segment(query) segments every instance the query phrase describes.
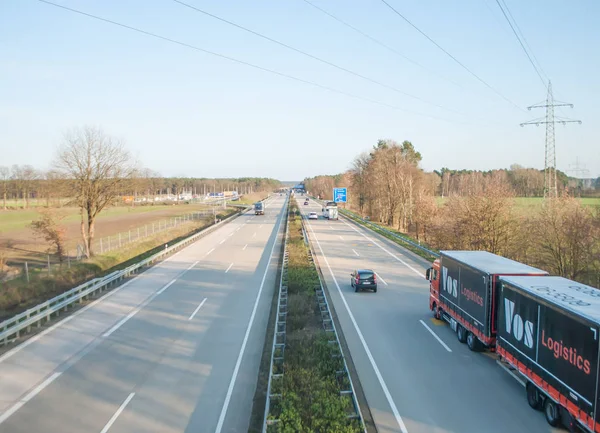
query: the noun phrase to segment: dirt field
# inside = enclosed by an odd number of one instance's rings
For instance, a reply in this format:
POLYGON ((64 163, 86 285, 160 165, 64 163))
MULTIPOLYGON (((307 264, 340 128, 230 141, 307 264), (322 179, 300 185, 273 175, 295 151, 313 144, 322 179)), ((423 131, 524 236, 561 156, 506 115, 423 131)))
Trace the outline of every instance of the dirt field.
MULTIPOLYGON (((34 210, 12 210, 0 213, 0 255, 4 255, 4 260, 9 267, 16 266, 22 266, 26 260, 30 266, 42 266, 46 264, 48 244, 42 239, 37 238, 28 225, 40 215, 34 210)), ((171 205, 128 207, 113 207, 100 214, 96 223, 96 238, 106 237, 133 230, 148 224, 156 223, 195 212, 199 212, 208 209, 205 205, 195 204, 181 204, 177 205, 171 205)), ((80 225, 77 208, 63 208, 58 211, 66 215, 63 225, 66 229, 67 246, 72 257, 75 253, 77 244, 81 243, 80 225)))
MULTIPOLYGON (((23 269, 25 261, 30 268, 46 267, 48 258, 48 246, 47 242, 36 236, 30 227, 31 222, 39 218, 38 207, 46 204, 42 201, 38 202, 31 200, 29 209, 22 209, 10 208, 6 211, 0 210, 0 274, 4 271, 10 274, 23 269)), ((116 242, 116 236, 121 233, 125 242, 129 231, 131 231, 136 238, 138 227, 143 235, 147 224, 150 231, 153 223, 158 227, 159 222, 164 225, 164 221, 170 221, 174 217, 179 217, 203 211, 212 212, 212 207, 199 203, 182 203, 128 206, 117 206, 106 208, 98 217, 96 221, 94 248, 99 249, 99 238, 113 237, 112 242, 116 242)), ((64 216, 62 223, 66 230, 66 242, 69 256, 76 257, 77 244, 82 244, 81 239, 79 209, 75 207, 62 207, 54 210, 64 216)), ((240 200, 232 203, 237 205, 253 203, 264 198, 267 193, 255 193, 246 195, 240 200)), ((57 261, 56 257, 50 256, 51 265, 57 261)), ((219 212, 223 209, 219 205, 215 211, 219 212)))

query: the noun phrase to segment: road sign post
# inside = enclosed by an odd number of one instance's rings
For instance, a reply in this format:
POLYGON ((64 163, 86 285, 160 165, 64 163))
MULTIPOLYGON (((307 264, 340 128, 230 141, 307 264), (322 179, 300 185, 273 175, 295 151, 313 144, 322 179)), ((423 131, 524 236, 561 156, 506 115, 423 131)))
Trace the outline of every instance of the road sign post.
POLYGON ((337 203, 346 203, 347 201, 347 188, 343 187, 345 188, 333 188, 333 201, 337 203))

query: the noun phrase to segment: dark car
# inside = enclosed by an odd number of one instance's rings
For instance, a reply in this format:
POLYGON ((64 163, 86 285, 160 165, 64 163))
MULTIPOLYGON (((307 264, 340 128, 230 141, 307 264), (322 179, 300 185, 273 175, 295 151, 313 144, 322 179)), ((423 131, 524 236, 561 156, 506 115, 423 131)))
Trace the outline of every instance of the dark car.
POLYGON ((359 269, 351 272, 351 286, 355 288, 355 292, 358 292, 363 289, 370 289, 377 293, 377 280, 375 272, 373 270, 363 269, 359 269))
POLYGON ((309 201, 307 200, 305 200, 304 205, 308 205, 309 203, 309 201))

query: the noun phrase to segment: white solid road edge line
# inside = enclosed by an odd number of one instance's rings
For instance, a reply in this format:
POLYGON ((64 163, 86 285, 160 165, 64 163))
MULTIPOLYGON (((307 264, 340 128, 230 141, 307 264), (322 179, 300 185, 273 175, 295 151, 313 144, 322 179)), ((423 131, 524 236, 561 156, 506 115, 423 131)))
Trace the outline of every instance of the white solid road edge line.
POLYGON ((201 302, 188 319, 188 320, 192 320, 197 313, 207 300, 207 298, 204 298, 201 302))
POLYGON ((380 279, 387 287, 388 284, 376 271, 375 274, 379 280, 380 279))
POLYGON ((420 322, 434 337, 448 352, 452 352, 452 351, 443 341, 421 318, 420 321, 420 322))
POLYGON ((524 381, 520 378, 512 371, 501 362, 498 360, 496 360, 496 363, 508 373, 518 382, 524 387, 526 387, 526 382, 524 381))
POLYGON ((0 357, 0 364, 4 361, 30 345, 57 328, 67 323, 92 307, 123 289, 141 276, 138 275, 120 286, 100 297, 76 312, 66 317, 40 333, 33 336, 12 349, 0 357))
POLYGON ((122 412, 128 404, 135 394, 135 392, 132 392, 121 405, 102 430, 101 433, 107 433, 110 428, 114 423, 118 417, 122 412))
MULTIPOLYGON (((359 327, 338 283, 326 256, 321 246, 320 242, 316 240, 318 247, 332 277, 346 310, 371 364, 386 398, 393 412, 395 418, 402 432, 403 433, 409 433, 402 419, 378 367, 359 327)), ((312 225, 308 223, 310 230, 314 235, 314 230, 312 229, 312 225)))
POLYGON ((264 285, 274 253, 277 242, 277 237, 279 234, 284 216, 282 212, 277 229, 276 234, 270 254, 268 262, 266 263, 265 270, 256 298, 246 331, 234 369, 224 402, 215 431, 215 433, 221 433, 231 398, 241 363, 252 327, 264 285))
POLYGON ((232 262, 228 267, 225 272, 226 273, 231 269, 234 263, 232 262))
POLYGON ((353 226, 345 221, 342 220, 342 222, 350 227, 358 233, 387 253, 394 258, 403 264, 417 274, 422 277, 423 277, 423 273, 419 271, 412 266, 396 256, 396 255, 389 251, 374 240, 370 238, 353 226))
POLYGON ((16 403, 6 411, 0 415, 0 425, 4 422, 12 415, 49 385, 57 378, 62 374, 59 372, 55 372, 35 388, 31 391, 22 399, 16 403))

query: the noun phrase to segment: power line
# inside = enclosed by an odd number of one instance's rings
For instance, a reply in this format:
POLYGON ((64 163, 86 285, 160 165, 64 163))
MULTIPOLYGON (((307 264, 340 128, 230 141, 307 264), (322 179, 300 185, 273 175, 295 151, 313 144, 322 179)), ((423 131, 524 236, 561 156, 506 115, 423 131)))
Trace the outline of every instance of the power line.
POLYGON ((235 23, 179 0, 173 0, 174 2, 200 13, 247 32, 266 40, 327 65, 372 83, 414 99, 435 107, 459 114, 463 115, 465 114, 434 103, 414 95, 407 93, 392 86, 366 76, 316 56, 275 39, 235 23))
POLYGON ((427 39, 454 61, 456 63, 464 69, 470 74, 487 87, 503 99, 518 109, 524 111, 524 110, 512 101, 503 95, 499 92, 493 87, 481 78, 465 65, 445 49, 403 15, 385 0, 381 0, 386 6, 427 39))
MULTIPOLYGON (((512 30, 520 45, 541 81, 545 88, 546 86, 545 81, 537 67, 532 59, 521 38, 515 29, 505 10, 499 0, 495 0, 498 6, 502 12, 505 18, 512 30)), ((505 6, 508 11, 508 8, 504 2, 503 2, 505 6)), ((516 26, 516 20, 515 23, 516 26)))
POLYGON ((406 109, 373 99, 357 95, 304 79, 251 63, 228 56, 160 35, 95 15, 45 0, 36 0, 39 2, 107 23, 174 44, 243 65, 255 69, 319 88, 328 91, 356 99, 416 115, 458 124, 467 124, 443 118, 406 109))
POLYGON ((548 76, 545 72, 530 46, 527 41, 525 37, 518 24, 514 18, 508 6, 504 0, 502 0, 504 7, 515 26, 523 41, 525 45, 529 51, 542 74, 547 81, 550 81, 548 76))
POLYGON ((452 80, 437 73, 416 61, 408 57, 395 49, 373 37, 356 27, 343 20, 308 0, 301 0, 309 5, 343 25, 351 29, 369 40, 395 54, 409 62, 438 77, 444 79, 461 88, 464 87, 452 80))

